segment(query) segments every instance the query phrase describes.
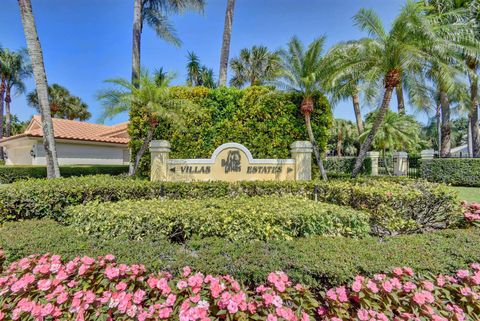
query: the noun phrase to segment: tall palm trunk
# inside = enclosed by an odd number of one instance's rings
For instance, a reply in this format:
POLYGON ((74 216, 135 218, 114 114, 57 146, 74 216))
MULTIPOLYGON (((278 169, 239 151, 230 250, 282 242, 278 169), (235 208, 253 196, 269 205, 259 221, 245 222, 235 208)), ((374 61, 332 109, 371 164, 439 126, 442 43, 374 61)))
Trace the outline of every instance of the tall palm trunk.
POLYGON ((436 110, 437 134, 437 147, 438 151, 440 150, 441 142, 441 132, 442 134, 441 126, 442 122, 441 121, 441 107, 442 106, 438 105, 436 110))
POLYGON ((30 0, 18 0, 20 8, 23 26, 29 54, 32 65, 39 105, 41 113, 41 117, 43 133, 43 143, 46 154, 47 172, 47 178, 53 178, 60 177, 60 173, 59 169, 53 130, 53 126, 48 96, 48 88, 43 59, 43 55, 38 36, 33 14, 30 0))
POLYGON ((143 0, 134 0, 134 13, 133 28, 132 51, 132 84, 138 88, 139 84, 138 83, 140 76, 141 63, 140 58, 141 60, 141 37, 143 21, 142 9, 143 7, 143 0))
POLYGON ((342 156, 343 144, 343 136, 341 132, 339 132, 337 136, 337 156, 341 157, 342 156))
POLYGON ((313 134, 313 131, 311 125, 311 118, 309 112, 304 115, 308 134, 310 142, 311 142, 314 154, 323 180, 328 180, 326 171, 325 170, 323 165, 323 161, 315 138, 313 134))
POLYGON ((11 110, 10 106, 11 102, 11 87, 9 86, 7 86, 5 97, 5 137, 10 137, 11 133, 11 110))
MULTIPOLYGON (((4 122, 4 98, 6 87, 6 81, 5 76, 2 76, 0 86, 0 139, 4 138, 3 137, 4 130, 3 126, 4 122)), ((3 147, 0 147, 0 160, 4 160, 5 158, 3 147)))
POLYGON ((142 157, 146 151, 153 137, 154 132, 154 128, 148 128, 147 134, 142 145, 137 153, 135 157, 135 161, 132 170, 132 166, 130 169, 129 176, 133 176, 137 173, 140 161, 142 157))
POLYGON ((356 161, 354 169, 352 173, 352 178, 354 178, 359 174, 362 167, 364 161, 373 141, 378 130, 384 118, 389 107, 395 85, 391 86, 386 86, 386 89, 381 106, 379 110, 373 125, 366 139, 362 144, 358 155, 356 161))
POLYGON ((451 147, 451 133, 450 112, 451 114, 449 100, 446 92, 442 91, 440 93, 441 117, 442 121, 441 130, 441 140, 440 153, 440 157, 447 157, 450 155, 451 147))
POLYGON ((353 106, 355 115, 358 132, 359 134, 363 133, 364 128, 363 123, 363 121, 360 109, 360 102, 358 91, 355 91, 352 97, 353 106))
POLYGON ((479 86, 478 77, 476 73, 477 65, 475 64, 471 64, 470 67, 472 71, 472 74, 470 78, 471 103, 469 115, 470 127, 471 127, 472 155, 474 157, 480 157, 479 127, 478 104, 478 88, 479 86))
POLYGON ((233 17, 235 4, 235 0, 228 0, 227 5, 225 16, 224 28, 223 35, 221 53, 220 61, 219 82, 219 86, 226 86, 227 78, 227 73, 229 56, 231 36, 232 30, 233 17))
POLYGON ((400 84, 396 86, 396 92, 398 113, 404 115, 405 113, 405 104, 404 99, 403 88, 402 84, 400 84))

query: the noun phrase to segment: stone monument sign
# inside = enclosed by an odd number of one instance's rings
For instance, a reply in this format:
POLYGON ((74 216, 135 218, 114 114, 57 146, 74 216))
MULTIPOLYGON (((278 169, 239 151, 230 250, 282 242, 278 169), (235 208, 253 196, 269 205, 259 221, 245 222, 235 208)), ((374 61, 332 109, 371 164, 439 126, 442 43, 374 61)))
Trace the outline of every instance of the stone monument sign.
POLYGON ((311 179, 311 171, 312 147, 309 141, 298 141, 291 144, 291 159, 255 159, 246 147, 237 143, 226 143, 217 148, 209 159, 169 159, 170 142, 162 140, 155 140, 150 143, 151 161, 151 181, 158 181, 255 181, 259 180, 268 181, 307 180, 311 179))

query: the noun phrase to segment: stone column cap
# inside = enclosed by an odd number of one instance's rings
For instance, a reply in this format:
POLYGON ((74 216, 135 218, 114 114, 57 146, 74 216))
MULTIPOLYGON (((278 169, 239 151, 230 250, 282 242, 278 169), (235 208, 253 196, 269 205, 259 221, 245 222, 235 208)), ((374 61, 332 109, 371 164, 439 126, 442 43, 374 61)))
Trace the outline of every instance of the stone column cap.
POLYGON ((291 152, 296 152, 296 153, 300 152, 307 153, 312 153, 313 151, 313 147, 310 141, 294 141, 290 146, 291 152))
POLYGON ((149 145, 149 148, 151 152, 170 152, 171 150, 171 144, 166 140, 152 140, 149 145))
POLYGON ((367 152, 367 157, 374 158, 379 158, 380 156, 380 152, 376 151, 369 151, 371 152, 367 152))
POLYGON ((394 152, 393 155, 394 158, 407 158, 408 156, 407 152, 401 151, 397 152, 394 152))

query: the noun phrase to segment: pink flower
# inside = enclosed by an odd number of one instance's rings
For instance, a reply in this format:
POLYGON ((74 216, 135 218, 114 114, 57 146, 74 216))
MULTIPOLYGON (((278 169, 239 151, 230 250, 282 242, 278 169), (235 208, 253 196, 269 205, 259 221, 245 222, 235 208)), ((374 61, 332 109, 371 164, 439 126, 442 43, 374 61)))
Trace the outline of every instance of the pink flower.
POLYGON ((183 272, 182 275, 183 277, 187 277, 189 276, 191 272, 191 268, 187 266, 183 268, 183 272))
POLYGON ((352 285, 352 291, 357 292, 357 293, 361 291, 362 289, 362 282, 358 281, 354 281, 352 285))
POLYGON ((367 283, 367 288, 374 293, 378 293, 379 290, 377 286, 373 281, 369 280, 367 283))
POLYGON ((276 316, 272 314, 268 314, 267 319, 267 321, 277 321, 277 317, 276 316))
POLYGON ((360 309, 357 313, 357 316, 359 320, 364 321, 368 321, 370 318, 368 311, 364 309, 360 309))
POLYGON ((111 262, 115 260, 115 256, 111 254, 107 254, 106 256, 105 254, 105 260, 109 261, 111 262))
POLYGON ((467 270, 458 270, 457 275, 458 277, 462 279, 468 277, 470 274, 471 273, 467 270))
POLYGON ((391 282, 390 281, 386 281, 382 283, 382 288, 383 288, 385 292, 390 293, 392 292, 393 288, 393 286, 391 282))
POLYGON ((118 268, 112 267, 107 267, 105 271, 105 274, 108 279, 112 280, 119 276, 120 272, 118 268))

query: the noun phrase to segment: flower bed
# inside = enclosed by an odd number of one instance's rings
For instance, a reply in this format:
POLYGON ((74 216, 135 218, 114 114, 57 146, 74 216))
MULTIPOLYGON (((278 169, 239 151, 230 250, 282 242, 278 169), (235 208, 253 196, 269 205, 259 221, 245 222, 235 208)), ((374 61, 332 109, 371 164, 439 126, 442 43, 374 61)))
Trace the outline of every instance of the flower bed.
POLYGON ((369 237, 363 238, 354 238, 315 236, 288 241, 282 240, 265 242, 261 241, 230 241, 218 238, 196 239, 189 240, 182 244, 171 243, 167 241, 153 241, 146 238, 139 240, 107 240, 77 234, 72 227, 61 225, 54 221, 45 219, 5 223, 0 229, 0 248, 4 249, 7 262, 10 263, 35 253, 56 253, 69 260, 77 256, 97 256, 115 252, 119 262, 127 264, 142 262, 150 270, 158 270, 174 272, 187 265, 198 271, 216 275, 230 274, 240 281, 249 286, 263 282, 270 271, 283 270, 296 282, 318 289, 341 285, 352 281, 360 273, 367 276, 390 271, 395 267, 408 265, 420 273, 450 274, 480 259, 480 230, 477 228, 446 230, 410 235, 380 238, 369 237))
POLYGON ((277 320, 302 321, 317 319, 334 321, 345 320, 411 320, 460 321, 477 320, 480 316, 480 264, 472 264, 471 269, 460 270, 453 276, 419 277, 409 268, 395 268, 391 274, 367 278, 359 275, 351 285, 329 289, 323 294, 316 296, 306 287, 291 282, 286 274, 279 272, 269 273, 266 283, 250 289, 245 288, 229 275, 215 276, 192 272, 187 266, 178 277, 165 272, 150 273, 141 265, 116 264, 113 255, 93 259, 89 257, 76 258, 69 262, 63 262, 59 256, 44 255, 27 257, 11 264, 0 277, 0 320, 42 320, 46 319, 69 320, 139 320, 178 319, 183 321, 194 320, 243 320, 252 319, 273 321, 277 320))
POLYGON ((368 213, 341 206, 317 202, 299 197, 248 197, 184 200, 154 200, 95 203, 67 208, 65 214, 68 223, 79 231, 88 235, 103 238, 141 239, 146 237, 158 240, 164 239, 175 242, 182 242, 192 238, 219 237, 231 240, 257 240, 290 239, 301 237, 319 235, 360 237, 367 236, 370 230, 368 213))

